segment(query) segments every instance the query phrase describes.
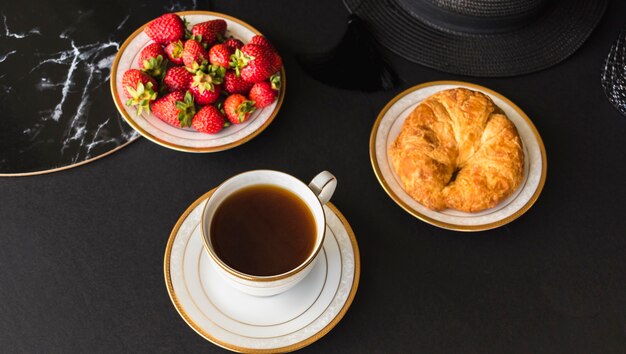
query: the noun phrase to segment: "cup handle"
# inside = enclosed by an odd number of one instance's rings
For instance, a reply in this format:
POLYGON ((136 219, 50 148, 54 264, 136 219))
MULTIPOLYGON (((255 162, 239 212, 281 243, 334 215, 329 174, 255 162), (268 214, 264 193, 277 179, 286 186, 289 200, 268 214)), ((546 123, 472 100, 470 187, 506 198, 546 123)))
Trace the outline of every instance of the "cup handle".
POLYGON ((336 188, 337 182, 336 177, 327 171, 323 171, 314 177, 312 181, 309 183, 309 187, 318 198, 322 204, 326 204, 331 198, 336 188))

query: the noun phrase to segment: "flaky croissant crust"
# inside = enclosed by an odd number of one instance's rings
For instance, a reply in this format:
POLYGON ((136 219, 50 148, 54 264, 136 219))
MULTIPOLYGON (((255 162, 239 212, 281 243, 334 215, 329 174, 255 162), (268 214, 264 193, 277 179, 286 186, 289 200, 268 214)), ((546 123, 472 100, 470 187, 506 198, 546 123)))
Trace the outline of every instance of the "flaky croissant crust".
POLYGON ((392 165, 400 179, 403 189, 413 198, 431 210, 440 210, 450 208, 466 212, 476 212, 493 207, 516 190, 523 178, 524 155, 521 140, 514 125, 489 97, 482 93, 462 88, 457 88, 438 92, 429 97, 416 107, 404 123, 401 132, 391 146, 388 152, 392 165))

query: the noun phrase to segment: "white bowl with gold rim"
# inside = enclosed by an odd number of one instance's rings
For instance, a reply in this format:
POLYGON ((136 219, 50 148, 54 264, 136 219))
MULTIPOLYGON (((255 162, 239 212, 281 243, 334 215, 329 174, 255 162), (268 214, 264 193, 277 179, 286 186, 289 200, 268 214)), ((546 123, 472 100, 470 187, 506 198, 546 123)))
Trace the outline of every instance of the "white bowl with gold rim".
MULTIPOLYGON (((180 151, 200 153, 221 151, 238 146, 252 139, 264 130, 275 118, 284 100, 286 84, 285 70, 281 68, 281 89, 277 100, 269 106, 254 111, 248 120, 241 124, 232 125, 215 134, 207 134, 196 131, 192 128, 180 128, 174 127, 162 121, 152 114, 146 113, 138 115, 135 107, 129 107, 124 104, 126 100, 123 96, 122 78, 125 71, 132 68, 138 68, 137 61, 142 48, 153 42, 143 31, 145 24, 127 38, 120 48, 114 60, 111 71, 111 89, 114 102, 125 121, 139 133, 146 138, 158 144, 168 148, 180 151)), ((233 36, 247 43, 253 36, 261 33, 250 25, 238 19, 221 13, 205 11, 186 11, 176 13, 189 22, 189 26, 209 20, 222 19, 227 22, 227 31, 226 36, 233 36)))

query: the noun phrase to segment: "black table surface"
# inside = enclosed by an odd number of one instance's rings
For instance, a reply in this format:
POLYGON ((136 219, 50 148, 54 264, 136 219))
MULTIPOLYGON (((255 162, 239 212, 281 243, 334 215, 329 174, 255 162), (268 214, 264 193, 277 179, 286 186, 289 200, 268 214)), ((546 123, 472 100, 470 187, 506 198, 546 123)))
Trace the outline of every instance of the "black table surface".
MULTIPOLYGON (((198 336, 179 316, 168 297, 163 276, 163 255, 171 228, 190 203, 228 177, 243 171, 264 168, 283 170, 306 181, 322 170, 330 170, 340 181, 332 202, 345 214, 356 233, 361 252, 361 280, 355 300, 343 320, 325 337, 305 348, 303 352, 548 353, 624 353, 626 349, 626 216, 621 209, 626 198, 626 120, 605 99, 598 76, 609 47, 623 26, 626 2, 612 0, 604 19, 580 50, 561 64, 542 72, 513 78, 487 79, 457 76, 431 70, 390 55, 390 59, 405 83, 393 92, 365 93, 330 88, 304 75, 295 58, 297 53, 323 51, 337 42, 345 30, 347 13, 340 1, 257 1, 212 1, 211 9, 241 18, 264 32, 282 52, 288 77, 286 100, 276 120, 261 135, 236 149, 212 154, 190 154, 171 151, 142 138, 115 154, 80 167, 44 176, 0 179, 0 347, 2 352, 146 352, 207 353, 224 351, 198 336), (510 224, 494 230, 470 234, 443 230, 415 219, 394 203, 381 188, 371 168, 368 147, 371 128, 379 111, 397 93, 413 85, 434 80, 462 80, 484 85, 510 98, 530 116, 545 142, 548 158, 548 178, 542 194, 531 210, 510 224)), ((197 7, 205 10, 209 5, 199 0, 197 7)))

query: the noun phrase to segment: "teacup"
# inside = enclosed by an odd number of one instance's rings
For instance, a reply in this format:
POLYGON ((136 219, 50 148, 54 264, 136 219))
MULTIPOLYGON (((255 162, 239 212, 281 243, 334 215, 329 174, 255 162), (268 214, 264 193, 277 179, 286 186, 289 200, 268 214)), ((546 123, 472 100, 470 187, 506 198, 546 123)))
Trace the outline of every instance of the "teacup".
MULTIPOLYGON (((243 292, 257 296, 269 296, 278 294, 291 288, 304 278, 313 268, 323 245, 326 229, 326 221, 323 207, 330 199, 336 187, 336 179, 329 171, 324 171, 315 176, 308 186, 295 177, 282 172, 267 170, 254 170, 237 175, 220 184, 206 202, 201 221, 201 227, 205 249, 211 258, 215 270, 224 277, 227 283, 243 292), (315 238, 310 251, 304 260, 295 266, 279 274, 265 275, 246 274, 219 257, 213 244, 214 228, 212 224, 216 219, 216 213, 225 200, 238 192, 251 187, 268 185, 281 188, 290 192, 305 204, 312 217, 315 228, 315 238)), ((301 237, 301 235, 293 235, 293 237, 301 237)))

